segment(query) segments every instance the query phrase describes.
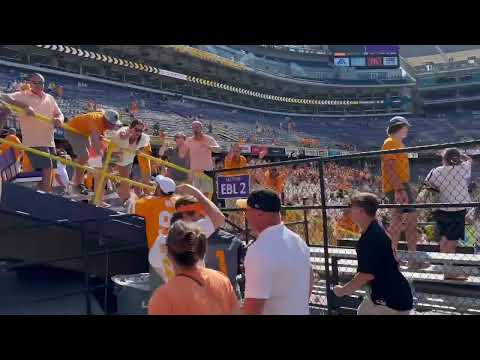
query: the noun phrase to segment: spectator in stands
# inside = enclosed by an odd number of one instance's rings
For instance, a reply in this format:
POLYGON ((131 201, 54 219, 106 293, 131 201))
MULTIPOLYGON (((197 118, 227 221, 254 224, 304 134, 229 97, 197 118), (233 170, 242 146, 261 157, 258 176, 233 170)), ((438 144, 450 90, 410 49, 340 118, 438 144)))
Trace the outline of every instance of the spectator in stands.
MULTIPOLYGON (((224 169, 242 168, 248 166, 246 158, 241 154, 241 150, 240 145, 237 143, 232 145, 230 150, 224 160, 224 169)), ((218 175, 225 176, 235 176, 248 175, 248 171, 237 170, 235 171, 230 171, 221 173, 218 175)), ((235 206, 235 199, 226 199, 225 206, 230 208, 235 206)))
MULTIPOLYGON (((44 92, 45 80, 41 74, 35 73, 29 76, 28 82, 29 86, 29 90, 16 92, 8 95, 4 94, 0 94, 0 99, 12 105, 22 108, 25 112, 19 116, 20 125, 23 145, 54 155, 56 155, 54 137, 54 127, 61 127, 64 121, 64 117, 55 100, 52 96, 44 92), (53 123, 42 121, 36 118, 37 113, 47 117, 53 119, 53 123)), ((52 187, 53 174, 52 170, 56 167, 56 163, 50 159, 33 154, 29 154, 29 158, 34 170, 42 170, 42 180, 39 185, 39 190, 51 193, 52 187)))
POLYGON ((184 221, 178 220, 170 228, 166 241, 168 256, 173 263, 175 271, 175 277, 166 284, 156 289, 149 303, 149 315, 225 315, 232 314, 238 311, 238 302, 232 285, 229 279, 221 272, 203 267, 199 263, 205 256, 207 245, 207 238, 199 229, 184 221))
MULTIPOLYGON (((390 154, 382 156, 382 165, 381 165, 383 181, 383 190, 390 203, 407 204, 411 204, 415 202, 415 197, 410 186, 410 171, 408 155, 405 151, 404 153, 390 154)), ((428 267, 428 263, 420 261, 416 256, 417 233, 416 228, 417 217, 415 209, 407 208, 392 210, 392 218, 389 231, 392 237, 392 245, 395 251, 397 249, 402 231, 405 232, 409 254, 408 268, 412 269, 417 269, 428 267), (405 221, 405 226, 402 222, 403 217, 405 221)), ((388 137, 383 143, 382 150, 402 149, 405 147, 403 140, 407 137, 410 124, 404 117, 396 116, 390 120, 387 130, 388 137)))
MULTIPOLYGON (((93 147, 96 154, 103 154, 102 148, 100 143, 104 139, 106 130, 112 130, 122 125, 120 121, 118 111, 110 110, 99 112, 90 112, 85 114, 81 114, 73 117, 69 120, 68 125, 77 131, 78 133, 66 130, 65 137, 72 147, 76 162, 82 165, 87 164, 89 157, 89 147, 93 147)), ((73 190, 83 195, 88 195, 88 190, 84 184, 84 171, 76 169, 73 178, 73 190)))
MULTIPOLYGON (((120 176, 126 178, 130 178, 133 164, 137 151, 143 151, 150 143, 150 137, 144 133, 144 124, 141 120, 135 119, 129 125, 119 129, 112 138, 112 142, 116 145, 112 163, 116 164, 120 176)), ((120 199, 124 202, 130 198, 130 186, 127 182, 122 182, 119 187, 118 192, 120 199)))
POLYGON ((264 189, 251 192, 247 200, 238 200, 237 205, 241 208, 246 209, 246 216, 250 230, 258 239, 249 247, 245 260, 245 271, 246 279, 245 300, 243 312, 248 315, 309 315, 309 300, 313 285, 313 274, 310 262, 309 248, 303 239, 284 225, 281 219, 281 202, 279 196, 273 191, 264 189))
MULTIPOLYGON (((439 190, 440 197, 439 201, 442 203, 467 203, 472 202, 468 190, 468 182, 471 176, 472 159, 468 155, 460 153, 458 149, 454 148, 450 148, 445 150, 443 154, 443 165, 434 169, 427 175, 426 182, 439 190)), ((464 207, 451 207, 449 208, 442 208, 433 212, 437 228, 437 233, 440 238, 440 252, 447 253, 456 253, 457 242, 464 239, 465 235, 465 220, 467 209, 464 207)), ((461 271, 446 263, 444 279, 463 280, 469 278, 461 271)))
MULTIPOLYGON (((55 170, 54 187, 55 185, 60 188, 59 195, 63 196, 69 192, 69 184, 70 186, 69 178, 66 167, 66 165, 57 160, 57 165, 55 170)), ((71 160, 70 156, 62 149, 58 149, 58 156, 68 160, 71 160)))
POLYGON ((398 264, 394 256, 391 241, 383 228, 375 218, 379 203, 378 199, 374 194, 364 193, 359 193, 351 198, 351 213, 353 221, 361 228, 362 235, 358 241, 356 249, 358 262, 357 273, 353 279, 343 286, 334 286, 334 294, 339 297, 348 296, 368 285, 368 291, 357 311, 358 315, 411 315, 413 307, 413 296, 408 282, 399 270, 398 264))
POLYGON ((265 187, 277 192, 283 199, 283 195, 287 178, 288 178, 288 170, 283 170, 279 171, 277 168, 273 167, 265 171, 262 183, 265 187))
POLYGON ((220 147, 214 138, 203 133, 201 121, 193 121, 192 126, 193 136, 186 139, 186 145, 189 150, 190 166, 192 177, 192 184, 210 198, 213 194, 213 185, 212 180, 205 176, 205 171, 214 170, 214 164, 212 158, 212 152, 220 152, 220 147))
MULTIPOLYGON (((241 153, 241 149, 239 144, 235 142, 231 147, 229 152, 224 160, 224 169, 242 168, 247 166, 247 160, 241 153)), ((249 172, 242 170, 237 170, 235 171, 230 171, 221 173, 222 175, 229 176, 236 176, 245 175, 249 172)))
MULTIPOLYGON (((190 169, 190 156, 188 147, 186 145, 186 137, 184 133, 180 132, 174 135, 174 139, 176 146, 175 148, 167 148, 167 144, 166 142, 160 147, 159 152, 159 156, 171 163, 181 167, 185 169, 190 169)), ((177 184, 189 183, 189 174, 184 172, 179 171, 175 169, 167 167, 167 174, 170 178, 174 179, 177 184)))
POLYGON ((208 127, 209 134, 212 134, 213 132, 213 126, 211 121, 210 120, 208 127))

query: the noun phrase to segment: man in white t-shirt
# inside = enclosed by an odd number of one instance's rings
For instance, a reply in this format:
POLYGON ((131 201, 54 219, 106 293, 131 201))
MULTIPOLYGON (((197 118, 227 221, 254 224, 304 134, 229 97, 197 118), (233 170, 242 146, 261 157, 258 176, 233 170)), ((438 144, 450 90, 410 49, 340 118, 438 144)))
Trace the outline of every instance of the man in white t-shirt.
POLYGON ((309 248, 302 238, 287 228, 281 220, 281 201, 277 193, 267 189, 253 191, 247 200, 237 200, 237 206, 246 209, 246 217, 250 228, 257 239, 248 249, 245 261, 246 286, 243 313, 249 315, 309 315, 309 300, 313 284, 313 273, 311 268, 309 248))

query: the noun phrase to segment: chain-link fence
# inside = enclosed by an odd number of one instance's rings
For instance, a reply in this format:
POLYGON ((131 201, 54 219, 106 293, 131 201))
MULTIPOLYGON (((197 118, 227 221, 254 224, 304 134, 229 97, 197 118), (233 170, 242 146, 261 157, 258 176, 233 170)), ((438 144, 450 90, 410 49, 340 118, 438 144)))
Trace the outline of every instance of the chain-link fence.
MULTIPOLYGON (((252 166, 242 169, 250 175, 250 190, 265 187, 273 189, 281 195, 283 204, 283 221, 309 244, 311 251, 311 262, 316 278, 310 305, 325 313, 346 314, 355 313, 365 293, 362 289, 347 297, 337 298, 330 289, 335 285, 346 283, 356 275, 358 263, 356 249, 361 233, 359 226, 351 219, 350 198, 360 192, 374 193, 381 202, 375 217, 390 236, 400 271, 408 281, 414 294, 414 306, 417 314, 474 314, 480 312, 480 276, 478 268, 480 256, 476 254, 480 232, 480 216, 475 155, 469 156, 480 143, 476 141, 401 149, 402 144, 389 144, 387 140, 384 150, 323 158, 303 159, 252 166)), ((232 231, 243 232, 248 229, 243 212, 235 208, 235 200, 227 199, 224 205, 232 231)), ((217 199, 226 196, 228 186, 223 188, 222 170, 214 174, 217 199)), ((232 194, 232 198, 243 196, 232 194)))

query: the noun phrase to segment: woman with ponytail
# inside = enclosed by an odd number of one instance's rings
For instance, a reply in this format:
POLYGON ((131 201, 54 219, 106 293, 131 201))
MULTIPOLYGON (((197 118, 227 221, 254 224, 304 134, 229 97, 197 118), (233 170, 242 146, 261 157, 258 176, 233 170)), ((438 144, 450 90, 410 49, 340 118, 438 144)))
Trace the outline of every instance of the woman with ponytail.
POLYGON ((167 254, 173 265, 175 277, 155 291, 149 303, 149 315, 229 315, 237 311, 239 307, 238 301, 230 281, 225 275, 220 272, 200 266, 200 264, 205 255, 207 247, 207 238, 198 228, 182 220, 177 220, 170 228, 167 238, 167 254))

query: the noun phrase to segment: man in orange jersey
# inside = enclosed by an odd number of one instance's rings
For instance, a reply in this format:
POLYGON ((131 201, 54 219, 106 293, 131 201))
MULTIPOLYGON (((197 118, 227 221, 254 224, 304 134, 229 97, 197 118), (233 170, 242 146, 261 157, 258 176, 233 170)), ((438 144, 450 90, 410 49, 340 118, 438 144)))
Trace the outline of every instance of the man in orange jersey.
MULTIPOLYGON (((96 154, 103 154, 100 143, 101 139, 104 137, 107 130, 112 130, 121 125, 118 112, 111 110, 81 114, 71 118, 68 123, 69 126, 77 130, 80 134, 65 130, 65 137, 72 147, 78 163, 82 165, 87 164, 89 157, 89 153, 88 149, 91 145, 96 154)), ((88 195, 88 190, 84 184, 84 171, 76 169, 73 179, 73 189, 83 195, 88 195)))

